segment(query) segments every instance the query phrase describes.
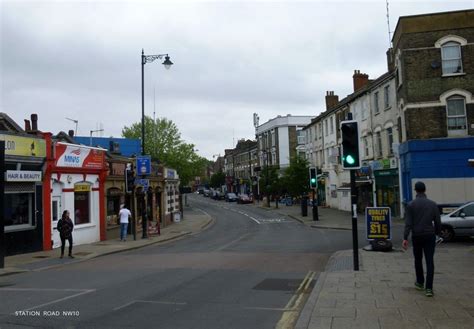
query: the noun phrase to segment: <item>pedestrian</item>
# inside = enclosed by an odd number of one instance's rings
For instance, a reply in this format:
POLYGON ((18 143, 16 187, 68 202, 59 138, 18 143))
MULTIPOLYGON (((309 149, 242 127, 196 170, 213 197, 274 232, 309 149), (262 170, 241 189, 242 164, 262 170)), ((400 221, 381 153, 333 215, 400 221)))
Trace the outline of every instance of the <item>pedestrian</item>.
POLYGON ((68 210, 64 210, 64 211, 61 218, 58 222, 57 227, 58 232, 60 233, 61 245, 61 254, 60 258, 64 257, 65 243, 67 239, 69 243, 69 256, 70 258, 74 258, 73 254, 72 256, 73 240, 72 234, 74 226, 74 225, 71 219, 70 218, 70 214, 68 210))
POLYGON ((131 218, 131 214, 130 210, 126 208, 124 204, 123 204, 119 207, 121 208, 119 212, 120 224, 120 240, 122 241, 126 241, 128 225, 129 223, 129 218, 131 218))
POLYGON ((419 181, 415 183, 416 198, 407 205, 406 212, 404 238, 401 246, 406 250, 408 247, 408 238, 411 231, 412 237, 413 251, 415 262, 415 267, 416 277, 415 288, 420 291, 425 289, 425 294, 428 298, 433 296, 434 262, 434 256, 436 241, 436 236, 440 234, 441 224, 439 211, 436 203, 428 198, 425 193, 426 187, 423 182, 419 181), (426 268, 426 282, 425 280, 423 266, 423 253, 425 256, 426 268))

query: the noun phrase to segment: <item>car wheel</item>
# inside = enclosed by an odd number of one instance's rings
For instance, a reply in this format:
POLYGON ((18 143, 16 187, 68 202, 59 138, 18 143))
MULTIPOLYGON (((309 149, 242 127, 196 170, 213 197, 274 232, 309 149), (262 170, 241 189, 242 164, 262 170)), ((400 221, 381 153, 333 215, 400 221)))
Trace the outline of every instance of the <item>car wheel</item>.
POLYGON ((452 228, 447 226, 442 226, 441 230, 440 235, 443 239, 443 240, 447 242, 447 241, 451 241, 454 237, 454 232, 452 228))

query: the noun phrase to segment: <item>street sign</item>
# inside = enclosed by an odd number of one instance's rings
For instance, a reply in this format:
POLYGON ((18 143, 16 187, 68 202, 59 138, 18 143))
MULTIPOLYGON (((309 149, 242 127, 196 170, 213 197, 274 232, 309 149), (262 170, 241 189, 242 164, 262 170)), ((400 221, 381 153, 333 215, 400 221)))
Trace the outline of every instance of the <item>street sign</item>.
POLYGON ((391 240, 391 209, 388 207, 366 207, 366 216, 367 240, 384 239, 391 240))
POLYGON ((152 174, 151 173, 151 156, 138 156, 136 160, 136 165, 137 173, 135 173, 139 176, 143 176, 152 174))
POLYGON ((135 186, 142 186, 144 191, 148 190, 149 184, 149 179, 135 179, 135 186))

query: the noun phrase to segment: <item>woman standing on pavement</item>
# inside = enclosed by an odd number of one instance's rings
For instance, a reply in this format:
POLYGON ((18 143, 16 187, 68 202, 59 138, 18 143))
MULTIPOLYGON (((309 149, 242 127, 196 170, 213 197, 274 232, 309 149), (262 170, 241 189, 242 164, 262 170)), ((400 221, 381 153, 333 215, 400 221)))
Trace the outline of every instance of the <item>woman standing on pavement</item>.
POLYGON ((60 233, 61 245, 61 254, 60 258, 64 258, 64 252, 66 239, 68 240, 69 244, 69 257, 71 258, 75 258, 72 256, 72 252, 73 242, 72 233, 74 226, 73 222, 70 218, 70 214, 68 210, 64 210, 64 211, 61 218, 58 222, 57 227, 58 232, 60 233))

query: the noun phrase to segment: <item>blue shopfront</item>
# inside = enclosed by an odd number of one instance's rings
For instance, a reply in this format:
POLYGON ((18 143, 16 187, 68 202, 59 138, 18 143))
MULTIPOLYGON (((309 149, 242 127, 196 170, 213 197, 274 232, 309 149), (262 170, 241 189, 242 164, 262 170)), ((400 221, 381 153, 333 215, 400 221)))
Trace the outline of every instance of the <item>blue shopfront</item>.
POLYGON ((461 203, 474 199, 474 168, 469 166, 469 159, 474 158, 474 137, 468 137, 464 138, 450 138, 426 140, 415 140, 406 142, 400 145, 400 159, 402 190, 402 199, 404 204, 410 201, 414 198, 414 194, 413 187, 417 180, 421 180, 426 184, 428 197, 439 203, 445 204, 454 203, 461 203))

